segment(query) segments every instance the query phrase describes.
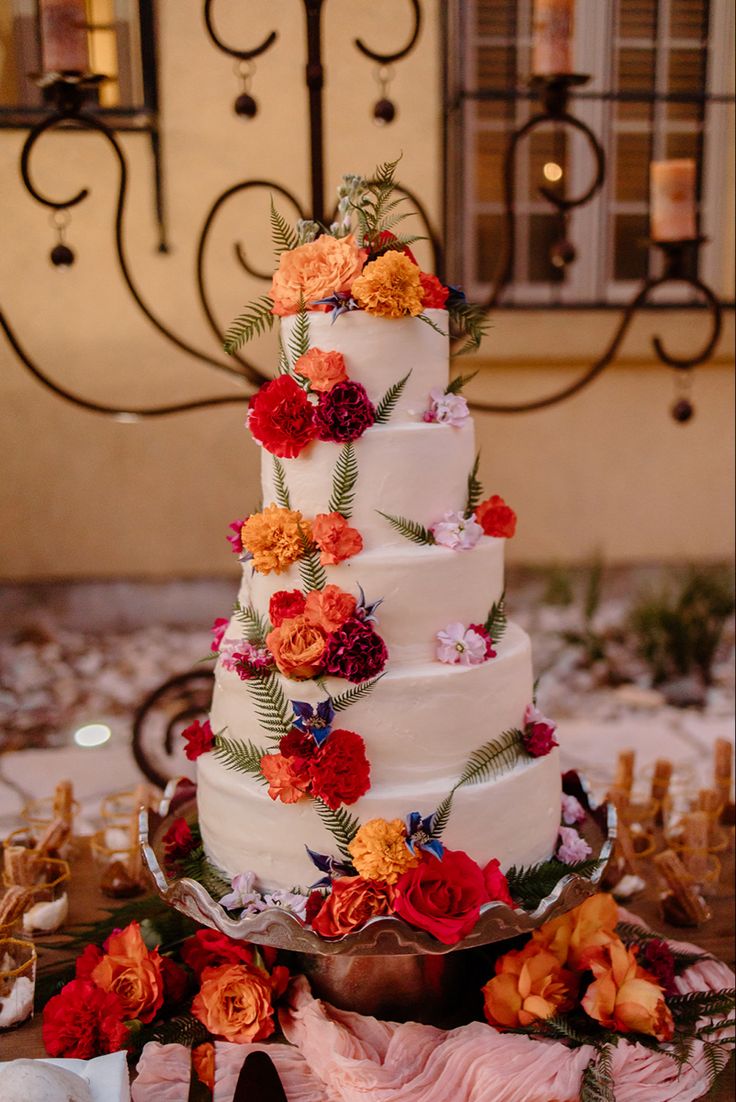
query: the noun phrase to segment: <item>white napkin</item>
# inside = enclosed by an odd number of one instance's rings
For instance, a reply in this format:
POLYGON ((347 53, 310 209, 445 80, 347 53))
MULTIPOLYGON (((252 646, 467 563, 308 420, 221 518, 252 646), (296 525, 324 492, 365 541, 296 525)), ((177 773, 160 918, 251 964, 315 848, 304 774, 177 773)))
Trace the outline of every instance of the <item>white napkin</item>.
MULTIPOLYGON (((37 1062, 54 1065, 75 1074, 88 1084, 93 1102, 130 1102, 130 1089, 126 1053, 121 1051, 99 1057, 88 1061, 77 1059, 46 1059, 37 1062)), ((0 1084, 2 1079, 2 1070, 17 1061, 0 1062, 0 1084)), ((27 1096, 27 1102, 45 1102, 44 1099, 27 1096)))

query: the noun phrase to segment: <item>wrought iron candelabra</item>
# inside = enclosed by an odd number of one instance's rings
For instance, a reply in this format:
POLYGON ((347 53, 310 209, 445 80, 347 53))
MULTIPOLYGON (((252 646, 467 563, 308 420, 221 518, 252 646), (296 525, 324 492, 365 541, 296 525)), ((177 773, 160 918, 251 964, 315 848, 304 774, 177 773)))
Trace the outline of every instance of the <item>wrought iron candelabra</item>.
MULTIPOLYGON (((104 78, 94 74, 56 75, 40 79, 49 114, 28 132, 21 154, 20 171, 24 187, 34 200, 52 211, 60 238, 51 255, 52 263, 69 266, 75 257, 63 237, 70 210, 88 198, 87 187, 66 198, 52 198, 35 185, 32 170, 33 152, 44 135, 67 124, 100 134, 110 147, 119 170, 115 210, 115 251, 123 283, 140 311, 160 336, 205 366, 226 374, 236 382, 238 392, 160 406, 122 407, 98 402, 76 393, 52 377, 32 359, 4 313, 0 310, 0 325, 19 360, 40 383, 61 398, 91 412, 130 422, 228 404, 243 403, 270 377, 241 352, 229 360, 224 355, 195 347, 162 322, 137 286, 126 251, 125 226, 129 173, 126 158, 114 131, 85 107, 86 94, 104 78)), ((498 270, 485 309, 497 308, 502 293, 513 280, 516 181, 515 168, 518 145, 537 128, 551 123, 583 134, 593 161, 590 185, 578 196, 541 186, 540 192, 553 209, 559 224, 559 239, 554 248, 553 262, 561 268, 575 260, 575 248, 568 238, 569 212, 595 199, 605 179, 605 155, 597 136, 569 109, 570 91, 590 78, 577 74, 532 78, 532 91, 539 96, 539 109, 511 134, 504 160, 504 238, 498 270)), ((299 218, 310 217, 321 223, 331 220, 325 196, 324 168, 322 11, 324 0, 301 0, 306 22, 306 86, 309 103, 310 197, 308 206, 279 182, 254 178, 235 183, 214 200, 201 228, 197 245, 196 282, 200 305, 219 350, 223 335, 216 321, 205 277, 205 258, 212 228, 223 207, 237 194, 263 188, 285 200, 299 218)), ((685 282, 704 299, 711 325, 707 339, 698 353, 684 358, 667 350, 658 336, 652 339, 653 352, 659 361, 686 378, 688 370, 710 359, 721 332, 721 305, 711 288, 690 274, 686 262, 705 240, 700 237, 691 240, 650 243, 665 254, 662 274, 644 281, 622 313, 617 329, 600 356, 571 383, 543 398, 511 404, 470 401, 475 409, 502 414, 520 413, 552 406, 581 391, 614 360, 633 319, 657 287, 673 281, 685 282)), ((204 26, 211 43, 233 61, 242 86, 233 108, 247 119, 259 110, 250 88, 255 60, 276 45, 278 32, 272 30, 258 46, 245 48, 227 45, 216 31, 213 0, 204 0, 204 26)), ((387 92, 392 65, 410 55, 421 33, 422 11, 419 0, 409 0, 413 22, 408 41, 397 50, 380 52, 356 38, 354 48, 377 65, 381 96, 373 109, 376 122, 390 123, 397 111, 387 92)), ((426 230, 437 274, 444 278, 444 261, 439 236, 418 196, 404 188, 426 230)), ((245 272, 264 281, 271 275, 255 268, 239 242, 234 251, 245 272)), ((689 400, 683 396, 671 411, 677 420, 687 421, 693 413, 689 400)))

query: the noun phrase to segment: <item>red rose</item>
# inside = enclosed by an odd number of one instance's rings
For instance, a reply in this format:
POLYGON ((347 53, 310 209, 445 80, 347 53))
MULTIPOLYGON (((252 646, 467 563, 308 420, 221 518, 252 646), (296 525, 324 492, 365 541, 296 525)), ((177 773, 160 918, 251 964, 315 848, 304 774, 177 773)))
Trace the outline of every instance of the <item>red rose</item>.
POLYGON ((444 944, 455 944, 472 930, 479 916, 481 905, 489 900, 482 870, 465 852, 445 849, 441 860, 429 855, 425 856, 420 864, 404 873, 396 884, 395 911, 410 924, 428 932, 444 944))
POLYGON ((247 424, 254 438, 273 454, 285 458, 295 458, 314 439, 313 408, 303 390, 290 375, 282 375, 263 386, 250 401, 247 424))
POLYGON ((54 1057, 89 1059, 125 1048, 130 1034, 122 1020, 123 1010, 121 1001, 115 993, 102 991, 92 980, 75 979, 65 985, 59 994, 50 999, 43 1012, 42 1036, 47 1055, 54 1057))
POLYGON ((279 627, 284 620, 296 618, 304 613, 306 600, 305 596, 300 590, 282 591, 275 592, 271 598, 269 604, 269 617, 273 628, 279 627))
POLYGON ((305 922, 311 925, 314 919, 321 909, 325 901, 325 894, 319 890, 315 889, 310 892, 307 901, 305 911, 305 922))
POLYGON ((164 986, 164 1005, 173 1008, 179 1007, 184 997, 189 983, 189 976, 184 968, 167 956, 161 956, 161 970, 164 986))
POLYGON ((449 289, 442 284, 435 274, 420 272, 420 281, 422 289, 422 305, 424 309, 433 308, 444 309, 449 293, 449 289))
POLYGON ((504 501, 499 495, 495 495, 480 504, 475 511, 475 519, 482 527, 486 535, 495 537, 510 538, 514 536, 516 528, 516 514, 504 501))
POLYGON ((177 862, 188 856, 195 845, 195 840, 188 823, 183 817, 177 817, 172 822, 163 839, 167 862, 177 862))
POLYGON ((195 761, 201 754, 211 751, 214 744, 214 736, 208 720, 202 724, 199 720, 195 720, 181 733, 186 743, 185 754, 190 761, 195 761))
POLYGON ((254 963, 254 952, 252 946, 245 941, 237 941, 211 929, 201 929, 184 941, 181 948, 181 958, 192 970, 199 981, 205 968, 215 968, 225 964, 254 963))
POLYGON ((514 908, 514 903, 509 891, 507 879, 501 871, 498 859, 493 858, 488 863, 483 870, 484 881, 489 901, 501 901, 514 908))
POLYGON ((365 753, 365 744, 361 736, 351 731, 338 729, 332 732, 322 747, 319 756, 313 759, 309 766, 311 781, 311 794, 316 798, 322 799, 326 805, 335 811, 341 804, 352 804, 369 789, 370 766, 365 753))
POLYGON ((75 962, 75 978, 79 980, 88 980, 91 974, 104 955, 102 950, 99 946, 92 944, 88 944, 75 962))

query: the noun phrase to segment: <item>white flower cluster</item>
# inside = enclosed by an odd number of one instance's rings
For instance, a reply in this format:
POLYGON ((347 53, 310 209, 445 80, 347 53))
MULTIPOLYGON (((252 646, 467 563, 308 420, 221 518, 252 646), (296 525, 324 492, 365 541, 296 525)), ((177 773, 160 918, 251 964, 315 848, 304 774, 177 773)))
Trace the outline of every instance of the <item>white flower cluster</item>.
POLYGON ((337 191, 338 202, 337 207, 337 218, 329 227, 330 233, 335 237, 340 238, 349 235, 352 229, 352 211, 355 206, 360 204, 367 186, 367 182, 364 177, 354 174, 343 175, 342 181, 337 191))

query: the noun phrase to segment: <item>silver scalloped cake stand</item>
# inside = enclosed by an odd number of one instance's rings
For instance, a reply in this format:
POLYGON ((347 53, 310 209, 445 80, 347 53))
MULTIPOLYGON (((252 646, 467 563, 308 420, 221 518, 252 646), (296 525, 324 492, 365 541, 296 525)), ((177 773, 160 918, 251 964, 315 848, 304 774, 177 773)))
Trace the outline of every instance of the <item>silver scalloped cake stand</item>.
MULTIPOLYGON (((140 839, 144 860, 153 877, 157 892, 168 904, 198 922, 234 938, 278 948, 290 954, 293 971, 306 974, 315 994, 340 1007, 391 1020, 412 1020, 447 1026, 476 1018, 480 1005, 480 988, 493 972, 483 947, 523 935, 580 904, 598 889, 616 839, 616 812, 612 804, 595 804, 585 781, 573 772, 564 776, 564 791, 577 796, 588 814, 580 830, 600 863, 589 879, 574 873, 565 875, 531 913, 497 902, 486 904, 471 934, 456 944, 447 946, 395 916, 374 917, 357 931, 329 941, 318 936, 292 913, 275 907, 251 916, 234 919, 201 883, 189 878, 167 878, 159 858, 163 837, 175 816, 169 806, 167 815, 149 823, 149 812, 140 810, 140 839)), ((176 807, 176 817, 195 817, 196 803, 192 798, 176 807)))

